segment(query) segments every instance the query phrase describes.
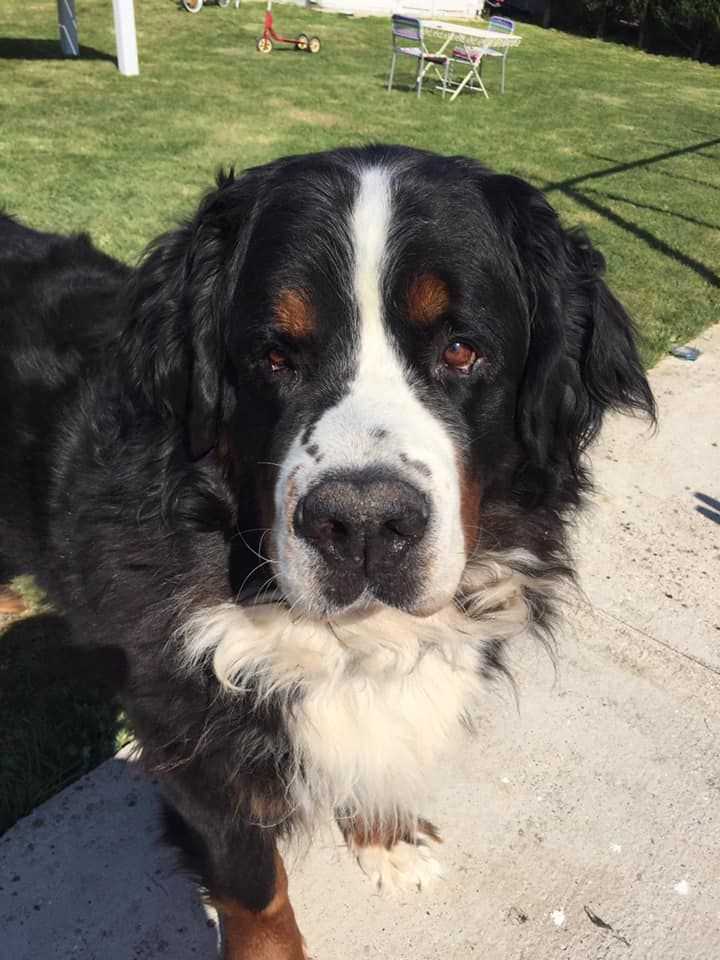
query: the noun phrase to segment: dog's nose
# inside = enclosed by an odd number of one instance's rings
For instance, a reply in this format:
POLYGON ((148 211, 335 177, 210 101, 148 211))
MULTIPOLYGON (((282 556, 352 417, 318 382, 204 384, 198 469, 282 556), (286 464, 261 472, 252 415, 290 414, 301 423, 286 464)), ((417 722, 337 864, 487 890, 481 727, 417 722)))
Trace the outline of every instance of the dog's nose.
POLYGON ((328 479, 316 485, 298 503, 294 519, 295 534, 312 544, 332 567, 352 568, 359 573, 362 568, 366 576, 394 569, 405 553, 423 538, 427 526, 429 513, 426 498, 418 489, 400 479, 377 477, 359 474, 328 479))

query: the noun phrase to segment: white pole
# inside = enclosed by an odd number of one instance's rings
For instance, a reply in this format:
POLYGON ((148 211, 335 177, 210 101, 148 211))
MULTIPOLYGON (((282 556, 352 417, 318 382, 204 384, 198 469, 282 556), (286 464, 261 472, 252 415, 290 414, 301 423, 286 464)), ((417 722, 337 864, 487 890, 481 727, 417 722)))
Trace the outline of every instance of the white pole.
POLYGON ((61 50, 64 55, 77 57, 79 54, 79 46, 78 42, 74 0, 57 0, 58 24, 60 40, 61 50))
POLYGON ((139 66, 137 48, 133 0, 113 0, 113 10, 116 39, 116 46, 119 72, 127 76, 134 76, 139 74, 139 66))

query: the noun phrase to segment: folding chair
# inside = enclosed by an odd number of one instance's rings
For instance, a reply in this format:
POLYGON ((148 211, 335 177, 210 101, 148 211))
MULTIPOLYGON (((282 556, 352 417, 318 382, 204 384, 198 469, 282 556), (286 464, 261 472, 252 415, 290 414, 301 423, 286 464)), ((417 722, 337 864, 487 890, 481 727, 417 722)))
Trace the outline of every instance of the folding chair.
POLYGON ((392 56, 388 87, 388 93, 392 88, 396 59, 398 54, 415 58, 417 62, 417 68, 415 81, 418 99, 421 95, 423 78, 429 66, 433 66, 439 78, 442 82, 442 95, 444 99, 448 83, 449 57, 443 54, 437 55, 429 53, 423 38, 422 22, 418 19, 396 14, 391 16, 392 38, 392 56), (438 70, 438 66, 444 66, 444 75, 438 70), (407 46, 408 41, 413 42, 416 46, 407 46))
MULTIPOLYGON (((489 28, 495 31, 505 33, 514 33, 515 29, 515 22, 507 18, 495 16, 491 16, 489 22, 489 28)), ((509 47, 503 47, 498 50, 490 48, 485 51, 485 56, 503 59, 502 60, 501 93, 504 93, 506 67, 506 63, 509 47)))
POLYGON ((459 63, 468 68, 467 73, 460 82, 456 82, 453 77, 449 84, 455 88, 451 99, 456 98, 463 89, 480 92, 489 99, 488 94, 480 74, 482 63, 482 58, 485 54, 485 49, 472 46, 463 45, 454 47, 451 57, 453 63, 459 63))

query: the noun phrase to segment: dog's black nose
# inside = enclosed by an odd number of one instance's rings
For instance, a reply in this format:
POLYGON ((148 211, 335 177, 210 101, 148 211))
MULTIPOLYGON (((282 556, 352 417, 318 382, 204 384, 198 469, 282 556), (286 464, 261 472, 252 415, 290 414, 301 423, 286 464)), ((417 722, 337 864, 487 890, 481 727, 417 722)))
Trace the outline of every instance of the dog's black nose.
POLYGON ((297 504, 294 520, 295 533, 310 543, 322 554, 329 566, 359 573, 370 579, 378 573, 393 572, 405 553, 423 538, 427 526, 429 513, 426 497, 413 486, 399 479, 356 474, 323 481, 314 487, 297 504))

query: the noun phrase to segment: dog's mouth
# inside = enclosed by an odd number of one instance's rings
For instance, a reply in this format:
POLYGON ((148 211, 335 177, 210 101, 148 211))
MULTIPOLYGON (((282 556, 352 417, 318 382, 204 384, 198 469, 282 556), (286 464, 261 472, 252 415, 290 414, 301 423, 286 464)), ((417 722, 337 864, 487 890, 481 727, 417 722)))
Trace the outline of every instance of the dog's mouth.
POLYGON ((312 609, 307 609, 300 599, 292 600, 283 589, 277 573, 269 583, 267 578, 246 584, 234 597, 234 603, 241 607, 254 607, 273 606, 285 609, 300 619, 328 622, 346 622, 362 620, 383 610, 393 610, 413 618, 422 619, 432 616, 447 606, 463 606, 459 588, 455 593, 436 598, 430 603, 410 604, 394 602, 388 595, 377 591, 368 583, 347 603, 338 603, 336 598, 332 596, 315 600, 312 609))

